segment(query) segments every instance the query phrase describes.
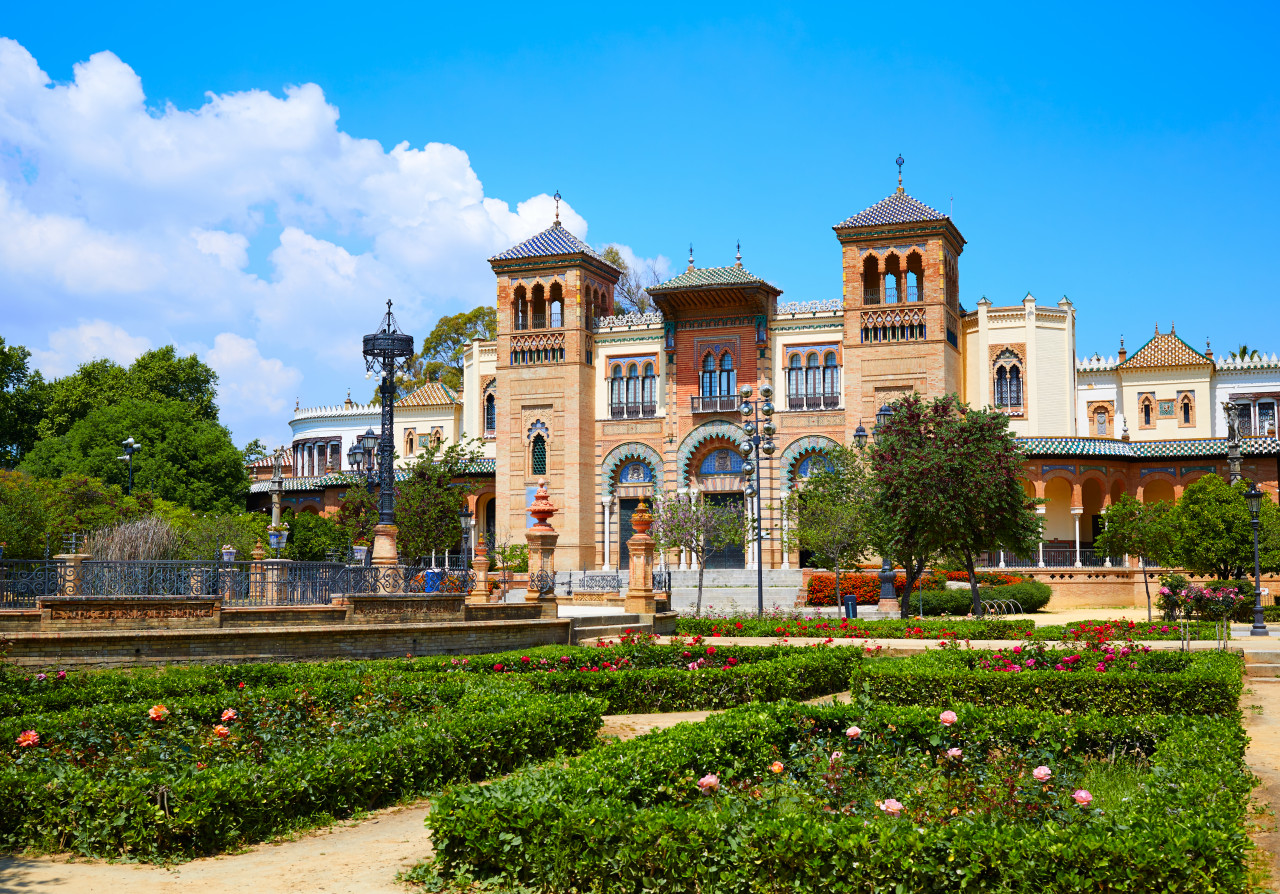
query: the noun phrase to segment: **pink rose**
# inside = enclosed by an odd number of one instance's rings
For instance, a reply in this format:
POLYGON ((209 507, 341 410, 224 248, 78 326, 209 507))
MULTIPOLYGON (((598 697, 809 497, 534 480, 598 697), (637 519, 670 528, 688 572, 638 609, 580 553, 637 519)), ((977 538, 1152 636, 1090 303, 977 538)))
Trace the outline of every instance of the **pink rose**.
POLYGON ((1073 798, 1078 805, 1085 806, 1089 806, 1094 798, 1089 791, 1082 789, 1074 791, 1073 798))
POLYGON ((949 710, 942 712, 939 716, 939 721, 946 726, 950 726, 957 722, 958 717, 954 711, 949 710))
POLYGON ((902 803, 890 797, 882 802, 876 801, 878 807, 888 815, 892 817, 898 817, 901 813, 904 807, 902 803))
POLYGON ((236 720, 238 716, 237 712, 233 709, 230 708, 223 711, 221 715, 221 721, 228 722, 236 720))
POLYGON ((1020 654, 1022 650, 1022 646, 1016 645, 1012 649, 1013 654, 1020 654))
POLYGON ((946 752, 946 756, 950 759, 960 759, 962 756, 962 751, 960 748, 952 747, 946 752))
POLYGON ((719 786, 719 779, 716 774, 710 773, 700 779, 697 784, 702 794, 710 794, 718 790, 719 786))
POLYGON ((1032 773, 1033 777, 1040 782, 1046 782, 1052 775, 1052 771, 1046 766, 1041 765, 1035 768, 1032 773))
POLYGON ((856 726, 853 726, 846 730, 846 736, 851 740, 855 740, 861 737, 862 732, 860 728, 856 726))
POLYGON ((830 759, 830 763, 835 764, 843 758, 843 751, 836 751, 832 753, 830 759))
POLYGON ((16 744, 21 748, 33 747, 39 744, 40 738, 37 732, 33 730, 22 731, 16 739, 16 744))
POLYGON ((230 736, 230 730, 225 726, 218 724, 211 729, 216 737, 224 739, 230 736))

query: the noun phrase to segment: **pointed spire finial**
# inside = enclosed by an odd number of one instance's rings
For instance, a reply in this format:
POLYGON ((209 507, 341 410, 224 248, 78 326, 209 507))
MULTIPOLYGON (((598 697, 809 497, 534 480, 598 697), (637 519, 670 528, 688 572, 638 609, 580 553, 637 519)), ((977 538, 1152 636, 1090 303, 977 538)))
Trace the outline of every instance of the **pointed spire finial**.
POLYGON ((1159 337, 1160 334, 1158 326, 1158 320, 1155 325, 1155 335, 1159 337))
POLYGON ((902 167, 905 161, 900 153, 895 161, 898 167, 898 181, 897 194, 904 194, 904 191, 902 183, 902 167))
POLYGON ((1176 321, 1171 321, 1171 329, 1170 334, 1176 334, 1176 321))
POLYGON ((560 226, 559 209, 559 205, 562 197, 558 190, 554 193, 555 209, 555 220, 553 224, 555 226, 560 226))
POLYGON ((694 254, 693 245, 694 244, 690 243, 689 252, 689 261, 687 269, 688 272, 691 272, 695 270, 694 259, 694 254))
POLYGON ((735 265, 738 269, 743 267, 742 263, 741 248, 740 240, 738 240, 737 245, 737 252, 735 258, 735 265))

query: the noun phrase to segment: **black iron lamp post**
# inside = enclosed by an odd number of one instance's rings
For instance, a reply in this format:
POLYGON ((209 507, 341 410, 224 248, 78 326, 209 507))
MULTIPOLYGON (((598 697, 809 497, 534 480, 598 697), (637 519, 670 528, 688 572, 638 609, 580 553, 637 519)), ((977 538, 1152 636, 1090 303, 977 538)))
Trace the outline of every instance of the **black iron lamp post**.
POLYGON ((739 451, 743 457, 742 473, 745 480, 744 497, 749 501, 754 499, 758 615, 763 617, 763 554, 762 483, 761 454, 771 457, 777 448, 772 439, 777 429, 771 418, 775 409, 771 401, 773 389, 769 383, 760 385, 760 400, 751 400, 752 388, 748 385, 741 386, 739 393, 741 400, 740 411, 744 419, 742 425, 746 439, 739 444, 739 451))
POLYGON ((117 458, 127 463, 128 475, 126 491, 126 495, 131 495, 133 479, 133 467, 132 458, 134 453, 141 448, 141 444, 137 442, 131 436, 122 442, 123 455, 117 458))
MULTIPOLYGON (((891 601, 896 598, 895 587, 896 574, 888 556, 884 555, 882 559, 882 567, 879 573, 880 587, 879 597, 882 602, 891 601)), ((886 425, 892 417, 894 410, 888 405, 883 405, 876 413, 874 427, 871 434, 871 438, 877 440, 882 426, 886 425)), ((861 439, 864 444, 867 436, 862 434, 861 439)), ((859 439, 859 433, 855 432, 855 442, 859 439)), ((858 431, 863 431, 860 423, 858 431)), ((908 593, 907 600, 911 599, 908 593)))
POLYGON ((473 515, 465 500, 458 512, 461 530, 461 548, 462 570, 466 570, 468 566, 470 550, 470 523, 473 515))
POLYGON ((1264 613, 1261 601, 1262 594, 1260 576, 1259 539, 1261 504, 1265 494, 1258 487, 1254 481, 1244 496, 1250 512, 1253 536, 1255 592, 1254 621, 1250 632, 1252 636, 1269 636, 1269 631, 1265 624, 1264 613))
MULTIPOLYGON (((380 393, 381 401, 381 433, 377 441, 377 470, 379 490, 379 526, 394 526, 394 471, 393 463, 394 431, 395 374, 414 353, 413 336, 400 332, 391 310, 392 302, 388 299, 386 313, 377 332, 364 336, 362 353, 365 359, 367 373, 381 373, 380 393)), ((365 450, 365 460, 369 474, 373 468, 369 430, 362 439, 365 450)), ((385 530, 393 539, 395 531, 385 530)))

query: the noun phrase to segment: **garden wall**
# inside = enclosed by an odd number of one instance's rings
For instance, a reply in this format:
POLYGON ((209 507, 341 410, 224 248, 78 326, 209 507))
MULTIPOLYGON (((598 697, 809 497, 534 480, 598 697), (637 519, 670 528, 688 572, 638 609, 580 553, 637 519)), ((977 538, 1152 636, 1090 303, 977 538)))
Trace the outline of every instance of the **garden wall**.
MULTIPOLYGON (((545 619, 416 623, 249 627, 109 630, 105 629, 0 631, 7 645, 7 660, 26 667, 60 666, 105 668, 174 663, 229 663, 314 660, 339 658, 364 659, 446 654, 474 654, 570 643, 572 619, 545 619)), ((226 611, 225 615, 245 610, 226 611)))

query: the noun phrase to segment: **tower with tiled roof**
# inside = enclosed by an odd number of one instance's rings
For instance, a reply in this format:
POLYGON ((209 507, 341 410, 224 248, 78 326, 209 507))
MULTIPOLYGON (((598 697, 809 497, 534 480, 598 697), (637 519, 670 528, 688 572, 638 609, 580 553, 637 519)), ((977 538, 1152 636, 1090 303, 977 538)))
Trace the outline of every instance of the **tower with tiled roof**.
POLYGON ((559 219, 558 210, 552 226, 489 259, 497 281, 497 357, 495 395, 497 539, 522 543, 528 508, 540 478, 546 477, 556 509, 557 559, 566 569, 595 565, 594 519, 596 466, 595 396, 593 319, 613 313, 613 291, 621 272, 563 226, 559 219))
POLYGON ((948 216, 904 193, 899 159, 899 184, 895 193, 833 227, 842 249, 844 317, 845 403, 848 412, 846 441, 860 422, 868 425, 880 406, 914 390, 931 397, 950 392, 963 394, 958 261, 966 241, 948 216))

